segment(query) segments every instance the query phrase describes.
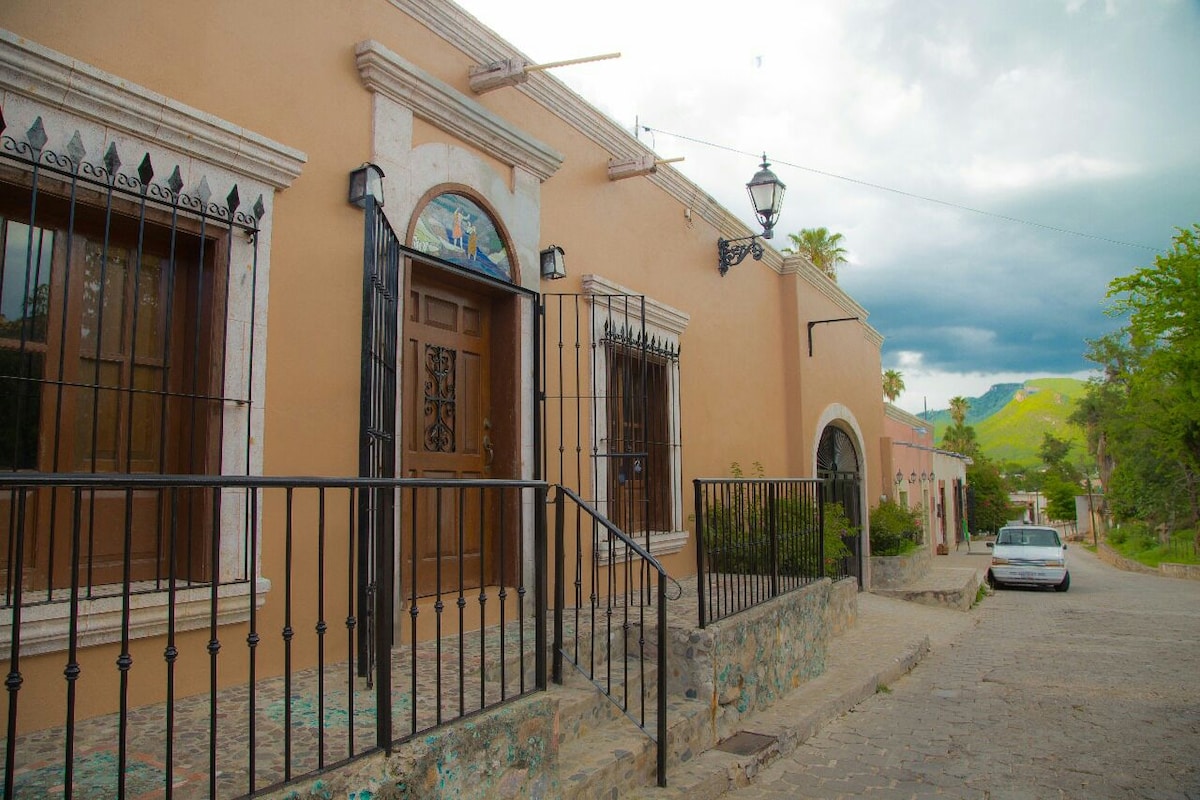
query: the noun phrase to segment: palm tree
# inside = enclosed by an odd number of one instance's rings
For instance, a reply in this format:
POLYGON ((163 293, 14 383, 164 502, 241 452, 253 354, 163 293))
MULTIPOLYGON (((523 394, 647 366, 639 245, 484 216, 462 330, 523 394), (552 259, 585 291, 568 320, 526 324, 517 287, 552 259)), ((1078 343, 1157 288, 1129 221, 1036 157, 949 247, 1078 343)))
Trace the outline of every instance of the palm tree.
POLYGON ((962 396, 957 396, 950 399, 950 415, 956 427, 963 426, 970 404, 969 400, 962 396))
POLYGON ((888 401, 894 403, 900 394, 905 390, 905 386, 902 375, 898 370, 892 369, 888 369, 883 374, 882 384, 883 392, 888 401))
POLYGON ((841 245, 843 237, 841 233, 830 233, 826 227, 811 229, 802 229, 799 234, 788 234, 793 246, 784 248, 783 253, 803 255, 832 279, 836 281, 838 265, 846 263, 846 251, 841 245))

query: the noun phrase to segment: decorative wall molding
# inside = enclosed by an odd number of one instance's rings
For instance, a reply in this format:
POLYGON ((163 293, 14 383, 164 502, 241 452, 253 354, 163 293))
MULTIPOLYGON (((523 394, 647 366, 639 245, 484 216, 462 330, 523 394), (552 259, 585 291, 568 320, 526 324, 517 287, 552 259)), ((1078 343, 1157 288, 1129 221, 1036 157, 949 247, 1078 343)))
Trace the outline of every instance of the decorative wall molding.
MULTIPOLYGON (((530 75, 528 80, 512 89, 525 94, 574 127, 618 160, 636 158, 655 154, 627 131, 601 112, 547 71, 530 75)), ((515 58, 536 63, 449 0, 389 0, 395 5, 480 64, 515 58)), ((737 238, 756 233, 709 195, 669 165, 660 165, 656 171, 646 177, 710 224, 725 238, 737 238)), ((782 270, 783 255, 768 247, 762 262, 778 273, 782 270)))
MULTIPOLYGON (((66 651, 71 643, 71 604, 66 601, 21 607, 21 656, 66 651)), ((125 624, 123 606, 124 600, 119 593, 106 596, 87 598, 79 602, 75 645, 84 647, 121 641, 125 624)), ((162 635, 168 632, 168 608, 171 595, 164 591, 130 593, 128 623, 130 638, 137 639, 162 635)), ((259 578, 252 595, 249 582, 220 585, 215 622, 220 626, 243 623, 249 619, 252 599, 255 609, 261 609, 271 589, 270 580, 259 578)), ((175 598, 173 629, 175 633, 209 628, 212 622, 212 593, 210 588, 178 588, 175 598)), ((12 609, 0 610, 0 649, 6 650, 11 646, 12 628, 12 609)))
POLYGON ((460 138, 510 166, 522 166, 544 181, 553 175, 563 163, 563 156, 548 146, 537 141, 454 88, 374 40, 365 40, 356 45, 356 63, 364 86, 395 101, 410 109, 414 115, 460 138))
POLYGON ((308 156, 304 153, 40 45, 5 30, 0 30, 0 103, 6 104, 11 97, 17 95, 146 142, 154 142, 204 161, 219 164, 234 172, 279 189, 287 188, 299 176, 308 156))
POLYGON ((686 313, 644 295, 601 276, 593 274, 585 274, 582 278, 582 294, 587 295, 627 295, 643 297, 645 305, 646 324, 669 334, 673 334, 676 338, 684 332, 690 320, 690 316, 686 313))

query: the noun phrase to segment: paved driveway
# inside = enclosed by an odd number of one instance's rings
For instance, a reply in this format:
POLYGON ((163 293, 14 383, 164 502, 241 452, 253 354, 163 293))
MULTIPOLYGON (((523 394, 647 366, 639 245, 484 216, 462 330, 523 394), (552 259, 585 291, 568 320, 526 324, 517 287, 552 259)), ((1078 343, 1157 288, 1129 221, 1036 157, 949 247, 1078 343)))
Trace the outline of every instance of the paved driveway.
POLYGON ((925 798, 1200 798, 1200 582, 1126 573, 1109 566, 1076 544, 1068 550, 1072 587, 1065 595, 1046 590, 1001 590, 972 611, 980 623, 939 646, 910 674, 829 725, 790 756, 766 768, 751 787, 727 794, 728 798, 925 798))

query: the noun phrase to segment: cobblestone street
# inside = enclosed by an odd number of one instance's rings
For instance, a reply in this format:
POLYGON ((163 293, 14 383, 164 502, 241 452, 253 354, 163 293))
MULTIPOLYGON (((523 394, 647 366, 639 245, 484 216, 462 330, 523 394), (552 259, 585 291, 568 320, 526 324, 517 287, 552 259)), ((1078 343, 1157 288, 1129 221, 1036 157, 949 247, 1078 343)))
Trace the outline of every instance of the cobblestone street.
POLYGON ((1104 564, 1078 544, 1068 550, 1073 585, 1068 593, 1015 589, 1001 590, 970 612, 978 623, 947 641, 934 642, 933 652, 910 674, 825 727, 818 735, 763 771, 752 786, 724 795, 734 799, 875 797, 884 798, 1200 798, 1200 582, 1123 572, 1104 564))

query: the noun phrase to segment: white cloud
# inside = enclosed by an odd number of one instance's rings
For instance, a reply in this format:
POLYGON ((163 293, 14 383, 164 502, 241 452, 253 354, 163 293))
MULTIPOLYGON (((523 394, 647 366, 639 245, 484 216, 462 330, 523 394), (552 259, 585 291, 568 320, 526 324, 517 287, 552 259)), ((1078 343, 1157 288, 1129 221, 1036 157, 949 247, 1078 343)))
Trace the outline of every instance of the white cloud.
POLYGON ((897 354, 897 369, 902 375, 906 390, 898 397, 895 406, 914 414, 949 408, 950 399, 957 396, 978 397, 986 393, 992 386, 1008 383, 1023 383, 1028 380, 1051 377, 1067 377, 1085 381, 1096 374, 1091 371, 1080 371, 1067 374, 1056 374, 1041 372, 992 372, 984 371, 952 372, 924 367, 921 353, 905 351, 897 354))
POLYGON ((1200 52, 1200 6, 1192 0, 981 0, 969 3, 914 0, 768 0, 749 15, 686 0, 623 0, 573 7, 570 23, 551 0, 456 0, 537 62, 620 51, 622 58, 555 69, 553 74, 629 131, 637 120, 660 131, 639 136, 663 158, 684 157, 675 167, 747 224, 754 225, 744 187, 765 150, 788 190, 773 246, 787 246, 787 234, 819 225, 844 234, 850 260, 839 283, 865 306, 884 339, 883 362, 897 363, 896 348, 924 352, 930 362, 979 372, 930 373, 930 393, 943 398, 974 391, 1027 364, 1031 375, 1083 367, 1085 342, 1116 327, 1099 302, 1110 279, 1148 263, 1147 252, 1059 231, 1165 246, 1175 227, 1194 223, 1200 203, 1200 154, 1193 135, 1200 123, 1200 52), (1039 313, 1036 336, 1024 322, 1032 309, 1039 313), (957 388, 941 392, 938 379, 957 388))
POLYGON ((1055 188, 1066 182, 1119 177, 1136 173, 1134 166, 1110 159, 1087 156, 1078 152, 1067 152, 1034 159, 1004 158, 982 155, 972 159, 960 172, 962 182, 974 192, 983 193, 998 191, 1029 190, 1042 186, 1055 188))

